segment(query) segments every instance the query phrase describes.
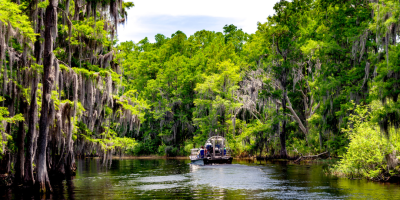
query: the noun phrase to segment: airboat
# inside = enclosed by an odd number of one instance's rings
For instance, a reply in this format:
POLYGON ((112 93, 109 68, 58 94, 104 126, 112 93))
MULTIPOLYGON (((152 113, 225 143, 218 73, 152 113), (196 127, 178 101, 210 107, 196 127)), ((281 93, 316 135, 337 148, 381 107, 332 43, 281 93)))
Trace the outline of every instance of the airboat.
POLYGON ((203 147, 205 148, 195 149, 191 149, 191 154, 189 157, 191 161, 191 163, 196 165, 219 164, 232 164, 233 159, 230 154, 230 150, 228 146, 228 144, 225 138, 220 136, 214 136, 209 138, 203 147))

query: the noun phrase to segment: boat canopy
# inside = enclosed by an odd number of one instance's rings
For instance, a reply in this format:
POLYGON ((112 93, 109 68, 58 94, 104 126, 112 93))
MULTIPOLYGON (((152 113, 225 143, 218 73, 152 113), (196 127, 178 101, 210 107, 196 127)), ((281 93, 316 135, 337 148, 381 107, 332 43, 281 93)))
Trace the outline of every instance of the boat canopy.
POLYGON ((223 149, 224 148, 228 148, 228 144, 225 138, 221 136, 213 136, 211 137, 206 141, 205 146, 207 149, 207 146, 211 146, 223 149))

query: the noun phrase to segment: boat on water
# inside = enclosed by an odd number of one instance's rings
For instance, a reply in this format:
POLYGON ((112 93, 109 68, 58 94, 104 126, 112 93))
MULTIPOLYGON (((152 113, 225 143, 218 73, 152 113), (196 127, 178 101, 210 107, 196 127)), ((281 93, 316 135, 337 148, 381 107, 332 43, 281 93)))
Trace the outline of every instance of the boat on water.
POLYGON ((201 165, 214 164, 231 164, 233 159, 230 154, 228 144, 225 138, 221 136, 214 136, 209 138, 203 147, 199 149, 191 149, 191 155, 189 156, 192 164, 201 165))

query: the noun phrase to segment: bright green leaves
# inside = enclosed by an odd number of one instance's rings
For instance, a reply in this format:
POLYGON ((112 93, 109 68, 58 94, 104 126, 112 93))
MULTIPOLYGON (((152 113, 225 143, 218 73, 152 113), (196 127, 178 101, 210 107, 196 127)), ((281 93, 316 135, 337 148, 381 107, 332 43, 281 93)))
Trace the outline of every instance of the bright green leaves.
POLYGON ((240 52, 242 49, 244 42, 247 41, 248 37, 248 34, 242 31, 242 29, 236 29, 238 28, 234 25, 233 24, 229 25, 226 25, 223 27, 225 39, 225 43, 231 43, 235 46, 235 50, 236 52, 240 52))
POLYGON ((202 134, 208 134, 217 130, 217 132, 227 133, 229 129, 227 123, 227 122, 231 120, 231 116, 233 111, 242 106, 242 104, 237 102, 236 97, 236 91, 239 87, 238 84, 241 80, 240 73, 240 68, 228 60, 217 64, 215 67, 215 73, 208 75, 203 75, 204 80, 202 83, 198 83, 194 90, 197 92, 197 97, 194 101, 196 108, 193 114, 195 118, 194 121, 199 127, 202 134))
POLYGON ((400 146, 398 142, 399 136, 398 132, 388 139, 384 137, 379 130, 378 123, 374 118, 380 114, 384 109, 382 103, 378 101, 373 101, 372 103, 366 106, 357 106, 355 109, 351 109, 355 112, 349 116, 349 127, 342 130, 349 136, 350 143, 346 153, 343 155, 343 159, 333 168, 333 173, 338 175, 350 177, 361 177, 376 178, 383 171, 387 170, 387 161, 385 156, 399 150, 400 146))
MULTIPOLYGON (((135 6, 133 2, 122 2, 122 8, 120 12, 120 16, 123 18, 127 18, 127 10, 128 10, 133 7, 135 6)), ((126 19, 125 20, 126 22, 126 19)))
POLYGON ((400 12, 400 4, 398 1, 390 0, 381 0, 376 3, 371 4, 374 10, 374 21, 369 27, 375 35, 375 41, 372 42, 375 52, 369 55, 369 60, 371 60, 371 65, 374 66, 374 80, 371 85, 370 100, 380 100, 385 103, 384 107, 378 115, 375 121, 379 123, 381 130, 388 136, 395 133, 392 128, 397 128, 399 124, 398 121, 400 118, 400 106, 398 102, 400 91, 400 80, 399 76, 400 72, 400 46, 398 42, 398 28, 400 12))
POLYGON ((400 12, 400 2, 399 2, 395 0, 380 0, 376 3, 371 3, 374 10, 374 22, 369 25, 369 29, 383 36, 383 38, 385 34, 390 31, 392 24, 397 23, 399 22, 400 12))
POLYGON ((271 53, 271 49, 270 48, 271 44, 268 39, 264 36, 265 31, 261 28, 265 25, 260 23, 258 27, 261 29, 254 34, 249 35, 249 38, 245 45, 244 45, 242 53, 244 60, 245 58, 248 63, 257 63, 258 65, 257 67, 261 66, 261 61, 262 63, 267 56, 271 53))
POLYGON ((127 58, 128 60, 128 57, 132 52, 134 49, 134 43, 131 41, 126 41, 128 42, 123 42, 118 45, 117 48, 119 51, 120 52, 116 55, 116 59, 114 60, 121 60, 122 58, 122 64, 127 58))
MULTIPOLYGON (((12 117, 8 117, 9 113, 7 108, 3 107, 0 107, 0 121, 4 121, 10 123, 15 123, 19 121, 24 121, 24 118, 22 114, 18 114, 12 117)), ((1 126, 3 125, 1 123, 0 130, 2 132, 3 132, 5 127, 1 126)), ((4 101, 5 100, 3 96, 2 98, 0 95, 0 102, 4 101)))
POLYGON ((39 2, 38 5, 39 8, 46 9, 46 8, 49 4, 49 0, 44 0, 46 1, 39 2))
POLYGON ((11 0, 1 0, 0 3, 0 20, 7 25, 9 23, 11 23, 11 26, 18 31, 20 31, 22 35, 23 35, 29 39, 30 41, 34 42, 35 40, 36 35, 33 29, 29 20, 28 16, 22 13, 22 10, 25 9, 26 4, 19 5, 10 1, 11 0))
MULTIPOLYGON (((110 45, 110 39, 108 38, 109 34, 105 29, 104 31, 104 24, 105 24, 104 20, 99 20, 95 22, 93 18, 88 19, 90 20, 84 21, 73 21, 72 36, 71 41, 71 45, 79 45, 79 37, 83 35, 87 38, 87 39, 96 41, 97 43, 101 44, 105 47, 110 45)), ((86 43, 82 43, 82 44, 85 48, 86 43)), ((67 28, 65 25, 65 30, 67 33, 67 28)), ((68 37, 67 40, 69 39, 68 37)))
POLYGON ((300 47, 301 50, 304 55, 309 55, 312 59, 316 59, 314 58, 316 57, 312 58, 313 56, 313 55, 317 54, 320 49, 323 48, 324 44, 322 42, 316 41, 309 39, 304 46, 300 47))
POLYGON ((144 116, 145 114, 145 110, 149 109, 149 105, 147 104, 146 100, 141 99, 137 99, 137 92, 134 90, 129 90, 131 91, 127 91, 118 101, 117 99, 117 103, 121 105, 124 110, 128 110, 130 111, 132 115, 138 116, 139 120, 142 122, 146 121, 145 120, 144 116))
MULTIPOLYGON (((23 114, 19 114, 12 116, 14 117, 9 117, 9 113, 8 108, 4 107, 0 107, 0 120, 2 123, 0 123, 0 132, 3 136, 7 138, 3 138, 0 142, 0 155, 4 153, 3 151, 4 149, 4 145, 6 145, 8 139, 12 139, 12 136, 5 133, 5 128, 3 125, 4 123, 4 122, 11 123, 15 123, 20 121, 24 121, 24 119, 23 114)), ((0 102, 5 100, 5 98, 1 96, 0 97, 0 102)))
POLYGON ((389 49, 389 65, 387 65, 386 60, 382 60, 376 64, 377 68, 377 76, 376 78, 377 82, 374 82, 374 86, 380 89, 380 90, 375 97, 379 99, 384 99, 388 98, 397 100, 400 93, 400 80, 397 76, 400 72, 400 45, 398 44, 395 46, 391 46, 389 49))
MULTIPOLYGON (((121 75, 120 75, 111 69, 109 68, 104 69, 97 66, 92 66, 94 67, 90 70, 83 68, 79 68, 73 67, 72 70, 73 70, 78 74, 80 74, 86 78, 95 79, 99 76, 105 78, 109 76, 111 76, 112 81, 117 84, 121 83, 120 78, 121 75)), ((69 70, 68 68, 65 70, 69 70)))
POLYGON ((199 126, 204 127, 213 122, 206 122, 208 114, 198 113, 201 102, 213 109, 215 118, 226 128, 220 130, 228 130, 226 122, 229 119, 218 113, 222 107, 227 112, 242 105, 234 101, 235 91, 241 78, 242 71, 246 69, 247 65, 243 59, 236 54, 235 45, 244 46, 244 39, 240 39, 240 30, 234 30, 230 35, 231 39, 226 43, 224 34, 202 30, 189 37, 179 30, 169 38, 158 33, 155 37, 156 42, 152 43, 146 38, 137 43, 129 42, 122 43, 117 47, 120 51, 118 57, 123 67, 123 84, 126 90, 136 91, 135 98, 145 101, 148 106, 145 110, 144 118, 146 122, 141 126, 141 137, 146 138, 142 146, 151 145, 161 145, 162 149, 169 149, 169 145, 177 145, 191 139, 199 127, 194 124, 205 124, 199 126), (202 97, 203 91, 211 89, 216 96, 202 97), (147 138, 153 138, 150 143, 147 138), (166 139, 172 137, 176 140, 166 139), (239 37, 239 40, 233 39, 239 37))
POLYGON ((217 95, 226 97, 231 100, 233 97, 232 93, 237 87, 237 83, 241 80, 240 73, 240 67, 234 64, 228 60, 217 64, 214 71, 215 74, 207 75, 204 76, 204 83, 199 83, 194 90, 200 94, 205 94, 211 92, 209 95, 212 96, 217 96, 217 95))

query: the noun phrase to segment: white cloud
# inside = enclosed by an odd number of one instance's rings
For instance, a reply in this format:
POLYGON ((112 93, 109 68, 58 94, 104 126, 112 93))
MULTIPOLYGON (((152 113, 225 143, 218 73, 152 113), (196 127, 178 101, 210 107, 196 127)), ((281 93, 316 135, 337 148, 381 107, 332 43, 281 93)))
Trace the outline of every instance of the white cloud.
POLYGON ((131 8, 128 12, 128 20, 125 27, 120 26, 118 32, 118 37, 121 42, 129 40, 137 42, 147 36, 150 41, 154 41, 154 37, 158 32, 168 37, 177 30, 181 30, 189 36, 195 32, 204 29, 212 31, 222 31, 223 26, 227 24, 234 24, 248 33, 254 33, 257 29, 257 22, 265 22, 267 17, 274 14, 273 5, 280 0, 250 0, 246 1, 240 0, 164 0, 134 0, 135 7, 131 8))

